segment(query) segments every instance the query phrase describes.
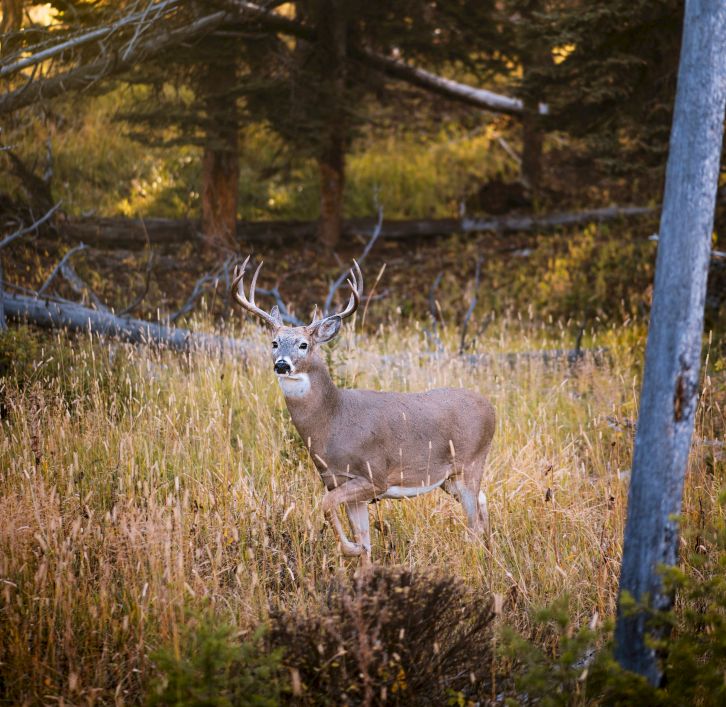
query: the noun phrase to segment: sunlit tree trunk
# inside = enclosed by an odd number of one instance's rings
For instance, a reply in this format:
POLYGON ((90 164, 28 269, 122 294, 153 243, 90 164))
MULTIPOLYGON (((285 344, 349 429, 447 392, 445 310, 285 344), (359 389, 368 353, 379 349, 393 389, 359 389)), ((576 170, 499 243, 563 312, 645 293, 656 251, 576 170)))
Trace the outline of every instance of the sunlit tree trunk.
POLYGON ((653 684, 659 684, 663 675, 655 650, 647 644, 647 612, 623 612, 625 594, 638 602, 648 602, 655 611, 669 609, 673 598, 664 591, 658 567, 677 563, 680 526, 674 518, 681 512, 683 487, 697 403, 704 308, 714 211, 722 142, 726 83, 726 5, 722 0, 687 0, 675 107, 660 228, 653 301, 648 338, 625 533, 616 634, 616 657, 624 668, 644 675, 653 684))
POLYGON ((202 233, 206 249, 212 252, 221 249, 236 250, 236 223, 239 179, 238 116, 234 99, 230 95, 235 86, 236 78, 234 62, 222 64, 210 63, 203 74, 202 87, 206 95, 205 100, 206 114, 205 139, 202 168, 201 208, 202 212, 202 233))

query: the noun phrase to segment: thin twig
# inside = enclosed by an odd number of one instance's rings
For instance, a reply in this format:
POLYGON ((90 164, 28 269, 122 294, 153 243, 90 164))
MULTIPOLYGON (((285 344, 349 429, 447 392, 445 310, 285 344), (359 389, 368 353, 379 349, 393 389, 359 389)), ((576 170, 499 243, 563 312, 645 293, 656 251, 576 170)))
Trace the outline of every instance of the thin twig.
POLYGON ((143 289, 133 301, 132 303, 118 313, 118 316, 124 316, 135 310, 143 301, 149 292, 151 277, 153 271, 154 257, 154 251, 149 251, 145 275, 145 281, 143 289))
POLYGON ((43 295, 66 262, 74 255, 79 252, 88 248, 83 242, 68 251, 54 268, 39 290, 35 294, 39 297, 43 295))
POLYGON ((477 294, 480 286, 482 258, 478 257, 476 262, 474 282, 473 293, 469 306, 462 322, 460 343, 459 350, 459 354, 463 354, 466 348, 466 335, 469 323, 470 320, 478 300, 477 294))
MULTIPOLYGON (((382 231, 384 211, 383 206, 379 204, 378 209, 378 219, 372 235, 360 257, 356 260, 361 266, 380 236, 382 231)), ((331 285, 323 307, 325 316, 330 314, 333 299, 337 291, 349 276, 349 270, 347 269, 331 285)))
POLYGON ((371 289, 370 293, 366 299, 366 304, 364 309, 362 318, 361 323, 361 328, 364 326, 368 309, 370 304, 374 299, 374 293, 379 282, 386 268, 387 263, 384 263, 380 269, 378 274, 371 289))
POLYGON ((63 201, 58 201, 46 214, 29 226, 21 229, 5 237, 0 243, 0 249, 5 247, 15 240, 37 229, 51 218, 61 205, 63 201))
MULTIPOLYGON (((32 65, 36 65, 69 49, 74 48, 95 40, 108 38, 112 33, 124 27, 137 21, 148 12, 149 7, 142 13, 132 13, 114 23, 68 39, 40 51, 35 51, 35 47, 29 47, 25 50, 31 54, 13 63, 0 66, 0 78, 17 72, 32 65)), ((167 9, 178 4, 178 0, 167 0, 154 6, 159 10, 167 9)))

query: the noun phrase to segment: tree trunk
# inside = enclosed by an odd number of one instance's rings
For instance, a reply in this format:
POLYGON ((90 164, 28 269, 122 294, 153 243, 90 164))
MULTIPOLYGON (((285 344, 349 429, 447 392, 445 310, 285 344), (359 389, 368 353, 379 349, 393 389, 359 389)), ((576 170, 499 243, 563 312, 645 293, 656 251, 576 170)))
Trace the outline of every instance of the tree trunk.
POLYGON ((342 234, 343 220, 344 172, 344 148, 341 140, 336 140, 332 135, 326 152, 319 160, 320 186, 320 218, 318 230, 318 239, 321 244, 330 249, 334 248, 338 243, 342 234))
POLYGON ((236 224, 239 180, 238 115, 232 92, 237 84, 234 60, 226 62, 210 62, 203 73, 202 86, 205 92, 206 121, 206 135, 202 165, 201 205, 202 209, 202 233, 205 249, 213 255, 220 249, 236 251, 236 224))
POLYGON ((318 161, 320 177, 320 219, 318 231, 318 240, 325 248, 332 249, 337 245, 341 237, 343 218, 343 201, 345 177, 345 154, 347 143, 347 124, 345 110, 347 30, 346 11, 342 0, 320 0, 316 5, 316 17, 318 29, 317 57, 320 68, 324 122, 318 161))
POLYGON ((637 602, 649 602, 651 610, 662 611, 671 607, 672 598, 665 593, 658 567, 676 564, 680 531, 675 517, 681 512, 683 486, 698 397, 700 359, 707 274, 722 140, 726 89, 726 7, 721 0, 687 0, 676 98, 656 266, 655 283, 628 506, 615 641, 615 656, 624 668, 642 674, 654 685, 660 683, 663 674, 654 649, 646 644, 646 636, 650 631, 645 610, 623 613, 623 598, 626 594, 637 602))
MULTIPOLYGON (((543 152, 544 132, 540 114, 541 92, 538 88, 537 71, 546 67, 551 61, 550 48, 540 34, 529 30, 527 40, 523 43, 526 48, 523 58, 523 79, 525 90, 522 119, 522 156, 520 177, 522 182, 534 192, 538 190, 541 181, 543 152)), ((528 28, 535 20, 535 14, 541 10, 541 0, 530 0, 523 12, 528 28)))

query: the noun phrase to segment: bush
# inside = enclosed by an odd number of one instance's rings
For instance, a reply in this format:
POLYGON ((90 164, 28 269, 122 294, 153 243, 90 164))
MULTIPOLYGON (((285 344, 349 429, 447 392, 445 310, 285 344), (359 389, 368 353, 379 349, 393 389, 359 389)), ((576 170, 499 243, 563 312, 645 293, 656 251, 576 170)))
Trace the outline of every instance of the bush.
POLYGON ((249 641, 239 641, 231 627, 217 621, 210 615, 199 621, 192 621, 181 641, 181 655, 177 656, 173 649, 167 648, 156 653, 152 658, 161 675, 147 697, 147 704, 151 706, 198 706, 271 707, 278 704, 284 687, 280 674, 281 651, 265 652, 262 646, 262 631, 257 631, 249 641))
POLYGON ((280 612, 273 616, 270 638, 272 645, 285 648, 283 662, 291 672, 293 691, 300 704, 370 705, 374 704, 429 705, 460 704, 490 696, 492 622, 494 617, 490 604, 452 578, 379 567, 357 577, 352 584, 335 586, 325 606, 298 612, 280 612))

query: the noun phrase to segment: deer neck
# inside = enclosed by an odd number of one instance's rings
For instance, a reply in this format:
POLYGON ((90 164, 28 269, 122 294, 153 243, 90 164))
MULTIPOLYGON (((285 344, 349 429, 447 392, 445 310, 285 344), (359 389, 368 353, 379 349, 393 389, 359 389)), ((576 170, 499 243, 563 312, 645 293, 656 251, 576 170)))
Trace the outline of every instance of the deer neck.
POLYGON ((314 355, 306 372, 299 374, 300 378, 295 380, 280 378, 279 382, 293 423, 307 445, 310 440, 313 445, 327 434, 328 422, 338 403, 339 391, 335 385, 325 364, 318 356, 314 355))

